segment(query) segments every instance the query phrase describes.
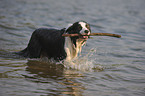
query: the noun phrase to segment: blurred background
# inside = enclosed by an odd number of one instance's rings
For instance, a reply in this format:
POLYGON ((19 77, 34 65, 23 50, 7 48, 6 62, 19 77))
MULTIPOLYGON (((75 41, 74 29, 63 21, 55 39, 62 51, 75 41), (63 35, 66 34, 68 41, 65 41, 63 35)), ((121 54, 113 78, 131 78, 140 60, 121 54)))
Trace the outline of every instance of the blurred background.
POLYGON ((145 0, 0 0, 0 92, 1 96, 29 96, 27 95, 36 96, 81 96, 126 96, 145 96, 145 0), (18 51, 24 49, 27 45, 31 35, 34 30, 41 27, 52 28, 65 28, 68 24, 73 23, 80 20, 83 20, 89 23, 93 32, 102 32, 118 34, 122 35, 122 38, 105 37, 98 37, 96 36, 88 40, 86 46, 83 47, 82 52, 76 60, 72 61, 75 65, 71 63, 65 64, 65 68, 58 62, 54 64, 46 62, 42 62, 39 59, 35 60, 28 60, 23 58, 19 58, 10 52, 18 51))

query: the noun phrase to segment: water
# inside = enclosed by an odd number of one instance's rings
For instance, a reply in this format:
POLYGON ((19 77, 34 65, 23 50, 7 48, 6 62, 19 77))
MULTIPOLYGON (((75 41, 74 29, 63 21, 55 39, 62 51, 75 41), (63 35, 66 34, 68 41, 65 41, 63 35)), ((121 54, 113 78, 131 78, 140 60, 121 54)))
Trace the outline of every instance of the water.
POLYGON ((0 0, 0 92, 1 96, 46 96, 113 96, 145 96, 145 5, 145 0, 0 0), (94 37, 88 40, 86 46, 83 47, 82 52, 76 59, 71 62, 66 62, 63 67, 62 62, 48 62, 48 60, 33 59, 29 59, 19 58, 9 52, 20 51, 26 47, 32 33, 36 28, 45 27, 52 27, 63 28, 67 26, 67 24, 72 23, 79 20, 84 20, 88 22, 91 26, 92 32, 105 32, 118 34, 122 35, 122 38, 104 37, 94 37))

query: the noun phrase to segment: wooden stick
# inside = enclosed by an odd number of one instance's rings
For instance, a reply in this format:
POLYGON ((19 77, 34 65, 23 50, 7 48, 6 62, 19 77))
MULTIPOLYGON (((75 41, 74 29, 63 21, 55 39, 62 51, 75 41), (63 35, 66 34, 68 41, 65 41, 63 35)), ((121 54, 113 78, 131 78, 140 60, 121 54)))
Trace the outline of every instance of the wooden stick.
POLYGON ((108 36, 120 38, 121 36, 122 35, 108 33, 90 33, 89 35, 83 34, 64 34, 61 36, 70 37, 83 36, 108 36))

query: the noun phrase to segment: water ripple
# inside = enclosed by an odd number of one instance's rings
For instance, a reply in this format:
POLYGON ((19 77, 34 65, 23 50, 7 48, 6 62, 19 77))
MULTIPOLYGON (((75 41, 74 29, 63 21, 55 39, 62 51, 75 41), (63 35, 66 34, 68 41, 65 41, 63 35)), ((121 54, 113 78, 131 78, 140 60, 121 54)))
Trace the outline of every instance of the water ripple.
POLYGON ((1 0, 0 7, 0 75, 0 91, 1 96, 14 95, 40 95, 62 95, 85 96, 97 96, 144 96, 145 72, 145 28, 145 11, 144 0, 86 0, 83 2, 80 0, 69 0, 57 0, 57 2, 54 0, 1 0), (87 41, 87 45, 83 47, 82 52, 76 59, 70 62, 55 62, 52 60, 49 60, 53 62, 44 61, 39 59, 32 60, 23 58, 21 58, 8 51, 18 51, 23 49, 26 47, 32 33, 36 28, 43 27, 53 27, 63 28, 67 26, 67 24, 72 23, 79 20, 84 20, 88 22, 91 26, 92 32, 100 32, 113 33, 122 35, 122 38, 100 37, 95 36, 87 41))

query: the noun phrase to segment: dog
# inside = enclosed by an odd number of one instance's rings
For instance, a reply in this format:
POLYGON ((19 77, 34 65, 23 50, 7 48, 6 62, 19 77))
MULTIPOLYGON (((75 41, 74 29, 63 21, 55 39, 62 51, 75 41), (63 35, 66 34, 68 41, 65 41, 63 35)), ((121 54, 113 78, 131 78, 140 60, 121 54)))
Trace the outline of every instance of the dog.
POLYGON ((64 60, 70 60, 76 57, 77 57, 78 53, 81 52, 82 47, 86 42, 89 37, 90 36, 85 36, 67 37, 63 37, 62 34, 84 34, 89 35, 91 32, 90 26, 87 22, 83 21, 78 21, 71 25, 67 28, 59 29, 61 30, 56 29, 42 28, 37 29, 32 33, 31 37, 27 46, 24 50, 18 52, 19 54, 25 57, 32 58, 39 58, 46 57, 50 59, 51 58, 52 58, 57 61, 64 60))

